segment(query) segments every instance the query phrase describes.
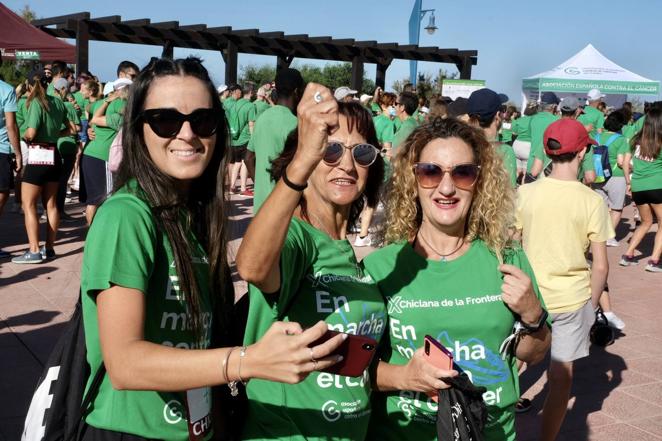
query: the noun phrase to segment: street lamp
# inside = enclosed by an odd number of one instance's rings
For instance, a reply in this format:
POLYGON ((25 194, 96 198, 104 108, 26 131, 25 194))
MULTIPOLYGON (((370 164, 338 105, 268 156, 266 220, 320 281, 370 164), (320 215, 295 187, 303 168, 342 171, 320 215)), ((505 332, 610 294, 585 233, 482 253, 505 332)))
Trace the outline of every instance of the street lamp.
MULTIPOLYGON (((438 28, 435 23, 435 9, 422 9, 422 0, 414 0, 414 4, 409 22, 409 43, 413 45, 418 45, 420 38, 420 30, 422 22, 427 13, 430 13, 429 21, 426 27, 424 28, 429 35, 434 34, 438 28)), ((410 81, 412 85, 416 86, 417 74, 417 60, 410 60, 410 81)))

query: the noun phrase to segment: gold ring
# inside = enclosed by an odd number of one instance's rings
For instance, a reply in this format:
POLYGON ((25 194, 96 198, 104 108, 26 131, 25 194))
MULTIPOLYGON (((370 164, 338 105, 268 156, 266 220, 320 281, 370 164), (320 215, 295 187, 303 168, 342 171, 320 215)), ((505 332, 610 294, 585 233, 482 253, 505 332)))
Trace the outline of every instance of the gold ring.
POLYGON ((310 359, 315 365, 317 364, 317 360, 314 358, 313 353, 313 349, 311 348, 309 348, 310 352, 310 359))

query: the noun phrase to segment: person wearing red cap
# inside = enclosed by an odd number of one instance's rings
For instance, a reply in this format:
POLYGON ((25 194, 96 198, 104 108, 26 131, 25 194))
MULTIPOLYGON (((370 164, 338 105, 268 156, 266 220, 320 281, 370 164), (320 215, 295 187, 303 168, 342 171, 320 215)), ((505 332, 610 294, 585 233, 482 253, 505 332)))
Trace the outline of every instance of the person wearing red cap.
POLYGON ((540 440, 555 440, 566 413, 572 382, 573 362, 589 354, 589 332, 595 318, 594 312, 607 279, 608 267, 606 241, 615 236, 606 205, 600 195, 578 181, 577 174, 581 163, 590 145, 595 143, 580 122, 567 118, 552 123, 544 132, 543 140, 545 152, 551 160, 552 168, 549 176, 519 188, 516 215, 516 228, 522 232, 522 244, 534 270, 544 300, 552 319, 552 335, 551 360, 548 372, 549 391, 544 405, 540 440), (593 257, 592 268, 587 265, 585 253, 589 246, 593 257))

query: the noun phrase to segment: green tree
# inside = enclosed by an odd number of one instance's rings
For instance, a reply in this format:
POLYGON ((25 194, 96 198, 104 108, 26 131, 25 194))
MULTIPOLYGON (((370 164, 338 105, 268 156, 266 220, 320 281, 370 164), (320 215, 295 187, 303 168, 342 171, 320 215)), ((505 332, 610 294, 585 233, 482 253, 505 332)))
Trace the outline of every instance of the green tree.
POLYGON ((38 18, 37 17, 36 13, 27 3, 18 13, 23 19, 29 23, 33 21, 38 18))
POLYGON ((269 65, 255 66, 257 65, 249 65, 247 66, 242 66, 240 70, 239 81, 242 84, 252 83, 259 87, 266 83, 274 81, 276 73, 276 68, 269 65))
POLYGON ((3 61, 0 65, 0 79, 10 84, 15 87, 20 83, 24 81, 30 69, 30 65, 24 62, 7 61, 3 61))

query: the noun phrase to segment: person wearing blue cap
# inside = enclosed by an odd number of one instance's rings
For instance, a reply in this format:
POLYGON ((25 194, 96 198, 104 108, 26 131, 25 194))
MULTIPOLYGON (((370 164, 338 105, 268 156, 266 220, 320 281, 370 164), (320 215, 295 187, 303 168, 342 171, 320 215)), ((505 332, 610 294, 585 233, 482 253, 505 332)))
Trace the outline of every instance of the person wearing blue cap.
POLYGON ((487 139, 497 151, 503 160, 504 166, 510 178, 511 185, 515 188, 517 181, 517 166, 515 154, 511 146, 498 142, 498 132, 501 121, 499 111, 505 99, 507 101, 508 97, 502 94, 498 94, 490 89, 484 88, 473 92, 470 96, 467 103, 467 113, 469 116, 469 123, 482 129, 487 139))
POLYGON ((560 118, 556 113, 556 109, 560 101, 557 95, 552 92, 546 92, 542 94, 539 107, 539 112, 532 116, 530 125, 531 137, 531 150, 527 164, 527 174, 524 182, 530 182, 540 177, 543 172, 545 157, 543 142, 543 135, 548 126, 560 118))

